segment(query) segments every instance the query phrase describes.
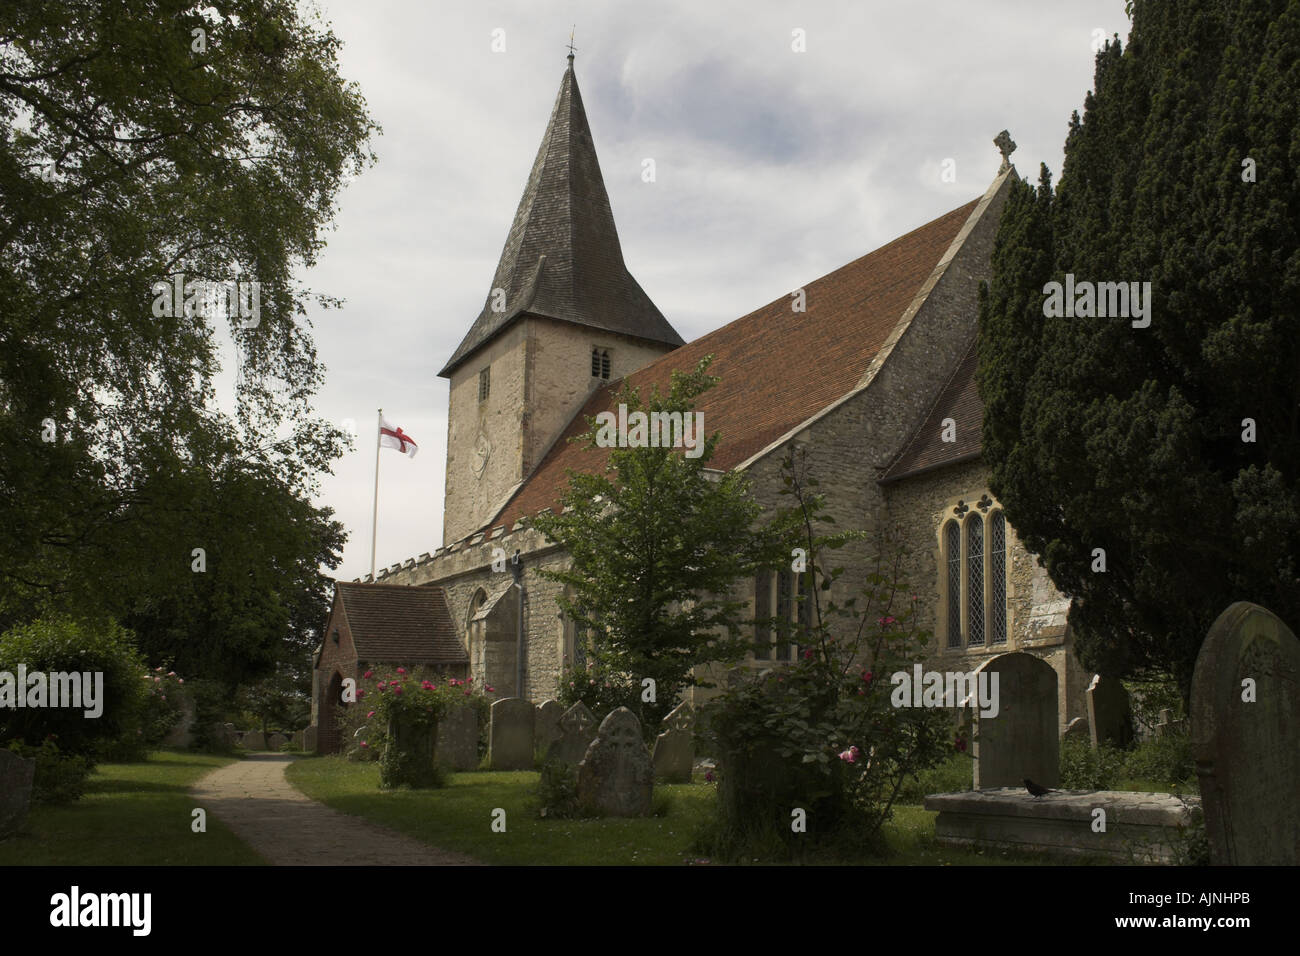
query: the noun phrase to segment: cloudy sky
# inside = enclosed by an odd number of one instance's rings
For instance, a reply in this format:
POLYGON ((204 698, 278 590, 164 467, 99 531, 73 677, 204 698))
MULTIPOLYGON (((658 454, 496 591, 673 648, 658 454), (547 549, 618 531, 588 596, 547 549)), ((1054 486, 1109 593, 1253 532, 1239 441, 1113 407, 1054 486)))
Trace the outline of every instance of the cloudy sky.
POLYGON ((379 162, 347 187, 327 250, 304 279, 310 288, 346 299, 343 309, 313 314, 317 346, 328 375, 316 402, 320 415, 358 426, 356 450, 337 463, 320 494, 351 532, 338 577, 351 579, 369 572, 376 408, 421 444, 415 460, 384 450, 380 476, 378 566, 390 565, 441 545, 448 384, 436 375, 481 308, 565 68, 570 28, 575 28, 576 70, 628 268, 688 342, 983 194, 1000 164, 992 138, 1005 127, 1019 146, 1013 158, 1023 177, 1036 179, 1040 162, 1059 174, 1067 121, 1092 84, 1094 37, 1128 33, 1123 0, 987 0, 768 2, 484 2, 480 0, 318 0, 318 8, 342 42, 342 75, 358 84, 384 133, 374 143, 379 162), (656 182, 640 178, 645 158, 655 159, 656 182), (804 30, 806 52, 791 49, 794 30, 804 30), (947 158, 955 160, 955 183, 940 177, 947 158), (495 30, 504 31, 505 52, 492 52, 495 30))

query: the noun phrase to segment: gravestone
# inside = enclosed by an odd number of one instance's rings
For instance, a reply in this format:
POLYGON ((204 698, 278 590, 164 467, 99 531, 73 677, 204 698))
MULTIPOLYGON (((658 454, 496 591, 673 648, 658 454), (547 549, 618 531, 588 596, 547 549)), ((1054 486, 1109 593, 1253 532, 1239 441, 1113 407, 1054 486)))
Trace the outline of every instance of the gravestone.
POLYGON ((490 706, 489 761, 493 770, 531 770, 534 765, 534 752, 533 747, 535 712, 533 704, 526 699, 516 697, 497 700, 490 706))
POLYGON ((691 783, 694 758, 694 734, 695 714, 689 703, 683 701, 666 716, 662 723, 663 732, 657 737, 653 752, 654 775, 661 781, 675 783, 691 783))
POLYGON ((32 759, 26 759, 6 749, 0 749, 0 838, 6 837, 18 831, 25 821, 31 800, 36 761, 32 759))
POLYGON ((267 741, 268 749, 278 752, 281 751, 288 742, 288 738, 283 734, 276 732, 271 735, 267 741))
POLYGON ((1212 863, 1219 865, 1295 865, 1300 863, 1300 687, 1300 640, 1274 613, 1249 602, 1235 602, 1218 617, 1202 645, 1195 664, 1190 697, 1192 737, 1212 863))
POLYGON ((596 722, 594 717, 586 706, 579 700, 562 715, 560 722, 560 738, 552 744, 547 753, 546 761, 557 761, 575 766, 584 759, 588 747, 596 735, 596 722))
POLYGON ((1088 718, 1080 716, 1072 719, 1067 726, 1062 736, 1063 739, 1077 739, 1091 742, 1091 737, 1090 726, 1088 718))
POLYGON ((1118 679, 1094 675, 1086 693, 1091 745, 1095 749, 1104 742, 1119 747, 1126 747, 1132 739, 1132 718, 1129 694, 1118 679))
POLYGON ((179 695, 179 705, 180 715, 177 723, 163 739, 162 744, 168 747, 188 748, 193 740, 193 727, 195 719, 195 706, 190 693, 182 688, 172 692, 179 695))
POLYGON ((978 709, 974 711, 974 790, 1002 787, 1023 787, 1023 780, 1028 777, 1040 785, 1055 789, 1059 782, 1059 740, 1057 674, 1051 666, 1039 658, 1023 652, 1013 652, 993 658, 981 665, 974 674, 977 681, 982 672, 989 673, 990 694, 993 688, 993 674, 997 675, 997 716, 983 716, 978 709))
POLYGON ((246 750, 255 751, 264 751, 268 749, 266 740, 261 731, 251 731, 244 734, 240 742, 240 746, 246 750))
POLYGON ((537 705, 535 719, 535 746, 538 753, 544 757, 549 751, 551 745, 561 737, 560 722, 564 712, 563 706, 551 698, 537 705))
POLYGON ((305 752, 314 753, 317 751, 318 734, 318 726, 312 725, 304 729, 303 734, 303 748, 305 752))
POLYGON ((649 754, 642 740, 640 722, 632 712, 623 706, 613 711, 603 720, 578 769, 577 793, 579 802, 586 812, 619 817, 644 816, 650 811, 653 796, 654 768, 649 754))
POLYGON ((452 710, 439 720, 436 750, 439 762, 453 771, 468 771, 477 769, 480 761, 478 750, 480 731, 477 710, 471 706, 462 706, 452 710))
POLYGON ((1187 730, 1187 719, 1173 719, 1171 711, 1166 708, 1159 711, 1159 721, 1154 728, 1155 737, 1163 737, 1174 734, 1185 734, 1187 730))

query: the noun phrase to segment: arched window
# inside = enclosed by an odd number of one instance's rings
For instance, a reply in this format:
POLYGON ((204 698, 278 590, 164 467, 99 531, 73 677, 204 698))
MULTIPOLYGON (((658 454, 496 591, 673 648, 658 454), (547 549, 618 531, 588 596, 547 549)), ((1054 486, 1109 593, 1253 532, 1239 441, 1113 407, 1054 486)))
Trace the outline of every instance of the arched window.
POLYGON ((983 516, 976 511, 966 520, 967 544, 967 569, 968 645, 981 645, 985 643, 984 588, 984 553, 983 516))
POLYGON ((961 535, 959 523, 951 520, 946 523, 944 534, 944 543, 946 555, 946 582, 948 647, 958 647, 962 646, 961 619, 962 615, 961 594, 961 535))
POLYGON ((1007 638, 1006 565, 1006 524, 1003 512, 999 509, 992 512, 990 519, 989 561, 990 589, 989 628, 991 644, 1005 643, 1007 638))
POLYGON ((790 640, 791 629, 788 622, 792 620, 791 606, 793 581, 791 571, 784 567, 777 573, 777 603, 776 616, 779 622, 778 626, 780 630, 777 636, 777 645, 774 659, 780 661, 789 660, 792 647, 790 640))
POLYGON ((769 660, 772 631, 770 624, 771 610, 771 586, 772 574, 769 570, 763 569, 756 574, 755 583, 755 611, 754 650, 755 658, 761 660, 769 660))
POLYGON ((804 575, 795 575, 788 567, 776 571, 760 570, 755 577, 754 634, 754 656, 756 660, 765 661, 794 662, 798 660, 799 635, 807 633, 811 625, 811 609, 808 600, 797 600, 801 596, 806 597, 804 575))
POLYGON ((608 349, 601 349, 597 347, 593 347, 591 355, 591 372, 592 376, 606 380, 610 379, 610 357, 608 349))

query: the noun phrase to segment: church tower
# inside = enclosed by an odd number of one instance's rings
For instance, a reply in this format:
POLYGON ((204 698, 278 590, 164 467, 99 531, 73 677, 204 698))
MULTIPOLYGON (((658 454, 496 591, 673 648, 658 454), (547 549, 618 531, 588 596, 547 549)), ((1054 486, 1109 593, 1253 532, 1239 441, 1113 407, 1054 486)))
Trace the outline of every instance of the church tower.
POLYGON ((596 386, 623 377, 684 342, 626 268, 574 71, 572 52, 555 103, 482 310, 439 375, 450 379, 443 545, 451 544, 487 524, 539 462, 596 386))

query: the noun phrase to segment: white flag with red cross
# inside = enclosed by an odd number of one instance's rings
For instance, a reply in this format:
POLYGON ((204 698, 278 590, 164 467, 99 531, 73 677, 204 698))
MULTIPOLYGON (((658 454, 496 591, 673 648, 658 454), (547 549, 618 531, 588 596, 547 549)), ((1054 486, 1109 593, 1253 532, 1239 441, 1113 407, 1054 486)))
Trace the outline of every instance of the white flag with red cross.
POLYGON ((380 445, 398 450, 410 457, 414 458, 418 450, 416 442, 399 427, 393 427, 380 415, 380 445))

